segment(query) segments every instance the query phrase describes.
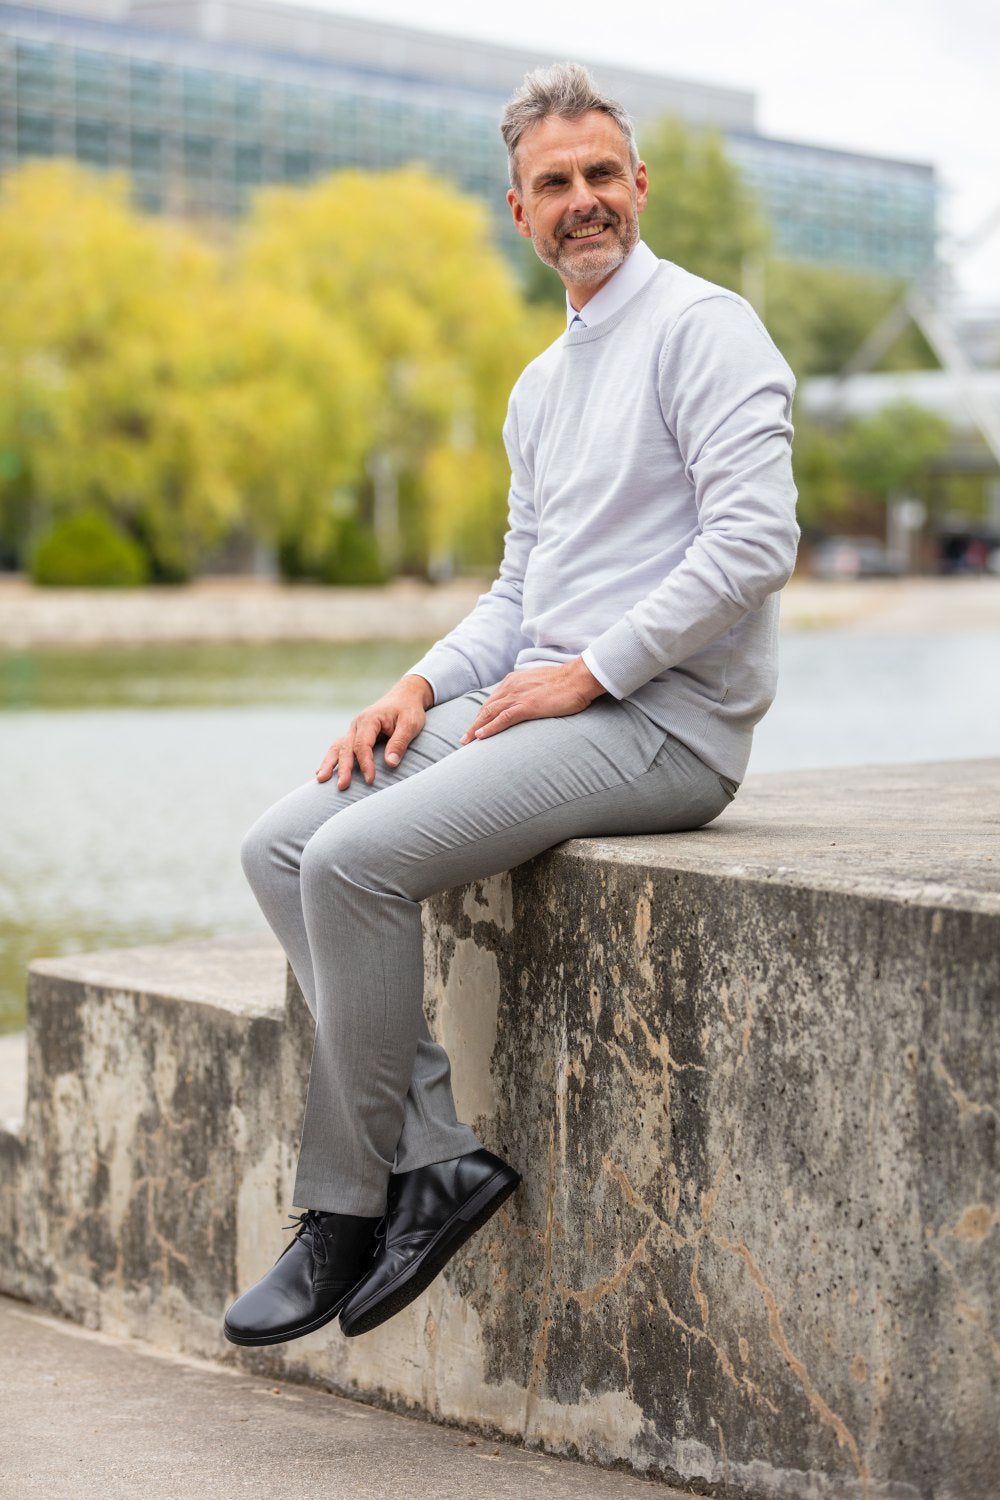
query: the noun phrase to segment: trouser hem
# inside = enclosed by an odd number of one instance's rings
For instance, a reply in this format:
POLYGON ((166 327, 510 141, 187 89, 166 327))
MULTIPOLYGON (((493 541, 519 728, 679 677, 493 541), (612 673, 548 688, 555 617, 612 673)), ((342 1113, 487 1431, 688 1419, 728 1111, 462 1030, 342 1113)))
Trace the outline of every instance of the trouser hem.
POLYGON ((403 1153, 403 1157, 398 1157, 392 1169, 392 1175, 396 1175, 438 1162, 449 1160, 483 1148, 483 1144, 469 1127, 462 1126, 445 1136, 436 1133, 433 1138, 425 1138, 403 1153))
POLYGON ((361 1217, 380 1217, 385 1212, 387 1199, 387 1187, 380 1200, 368 1192, 361 1199, 357 1193, 339 1191, 330 1185, 312 1184, 305 1181, 296 1184, 293 1195, 293 1206, 302 1209, 310 1208, 322 1212, 345 1214, 361 1217))

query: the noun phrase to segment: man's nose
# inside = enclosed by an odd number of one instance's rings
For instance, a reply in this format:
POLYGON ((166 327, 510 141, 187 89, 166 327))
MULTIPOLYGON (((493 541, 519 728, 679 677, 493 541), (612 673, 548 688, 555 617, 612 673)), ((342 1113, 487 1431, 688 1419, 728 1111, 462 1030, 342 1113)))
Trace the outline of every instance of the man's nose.
POLYGON ((599 206, 593 186, 583 174, 579 172, 572 177, 569 207, 569 212, 575 216, 585 216, 591 214, 599 206))

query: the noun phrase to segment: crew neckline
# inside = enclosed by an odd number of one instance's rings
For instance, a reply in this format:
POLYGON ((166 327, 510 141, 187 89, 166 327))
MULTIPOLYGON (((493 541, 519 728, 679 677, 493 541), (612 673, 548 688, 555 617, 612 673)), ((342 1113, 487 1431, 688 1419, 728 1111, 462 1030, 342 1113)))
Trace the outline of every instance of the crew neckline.
POLYGON ((654 272, 626 302, 614 312, 594 325, 583 325, 565 329, 562 336, 564 343, 569 347, 592 342, 603 337, 617 327, 639 302, 649 294, 651 289, 667 275, 672 268, 670 262, 660 260, 654 272))
POLYGON ((567 290, 566 297, 567 327, 572 327, 577 319, 586 327, 593 327, 615 313, 655 274, 658 258, 642 240, 638 239, 622 263, 580 310, 573 308, 567 290))

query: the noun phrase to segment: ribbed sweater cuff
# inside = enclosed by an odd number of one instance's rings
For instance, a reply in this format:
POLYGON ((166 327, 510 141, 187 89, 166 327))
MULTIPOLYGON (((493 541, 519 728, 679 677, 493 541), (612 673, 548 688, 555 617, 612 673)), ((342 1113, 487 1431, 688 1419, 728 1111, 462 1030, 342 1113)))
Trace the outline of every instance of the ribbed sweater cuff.
POLYGON ((407 674, 414 673, 425 677, 434 689, 434 705, 456 698, 480 685, 467 659, 459 653, 438 646, 433 648, 416 663, 405 670, 407 674))
POLYGON ((622 619, 594 640, 581 654, 588 668, 615 698, 624 698, 664 670, 664 663, 650 652, 639 639, 626 619, 622 619))

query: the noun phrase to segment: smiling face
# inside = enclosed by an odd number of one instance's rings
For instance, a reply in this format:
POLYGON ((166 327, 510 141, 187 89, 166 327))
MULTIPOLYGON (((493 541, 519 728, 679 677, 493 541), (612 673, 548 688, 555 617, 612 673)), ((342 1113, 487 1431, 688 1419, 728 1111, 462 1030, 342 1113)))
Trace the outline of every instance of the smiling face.
POLYGON ((601 110, 590 111, 574 119, 551 115, 526 130, 516 149, 519 185, 507 194, 515 224, 522 236, 532 239, 538 257, 556 270, 567 289, 573 305, 578 311, 616 271, 639 239, 638 216, 645 207, 648 191, 645 164, 640 161, 633 172, 627 141, 613 119, 601 110))

